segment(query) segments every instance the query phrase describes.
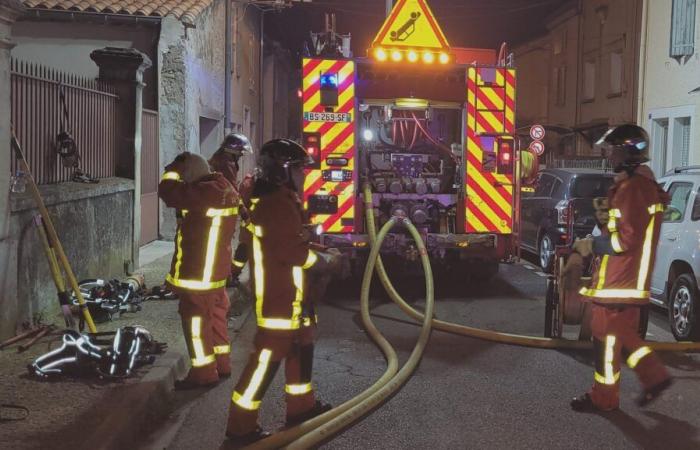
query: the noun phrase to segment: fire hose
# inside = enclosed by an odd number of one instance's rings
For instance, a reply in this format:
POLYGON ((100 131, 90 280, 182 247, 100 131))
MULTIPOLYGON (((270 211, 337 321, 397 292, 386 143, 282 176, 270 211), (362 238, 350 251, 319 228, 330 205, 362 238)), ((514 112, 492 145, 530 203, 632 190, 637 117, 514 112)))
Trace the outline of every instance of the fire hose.
MULTIPOLYGON (((426 248, 419 233, 407 218, 392 217, 377 234, 372 201, 371 186, 367 184, 363 188, 368 232, 372 246, 363 278, 361 296, 361 310, 362 320, 367 332, 384 354, 387 361, 387 368, 383 375, 369 388, 357 396, 327 412, 301 424, 281 431, 247 448, 254 449, 268 449, 279 448, 300 449, 309 448, 331 438, 372 411, 403 385, 411 375, 421 358, 432 328, 449 333, 505 344, 546 349, 586 350, 592 348, 591 342, 520 335, 481 329, 443 321, 433 318, 434 302, 433 278, 426 248), (388 232, 399 222, 407 228, 417 244, 426 279, 426 301, 425 314, 415 310, 400 296, 388 277, 379 252, 388 232), (405 365, 399 371, 396 352, 376 328, 369 315, 369 290, 374 270, 392 300, 408 315, 415 320, 421 322, 421 331, 416 345, 405 365)), ((653 350, 679 352, 700 351, 700 342, 646 342, 653 350)))

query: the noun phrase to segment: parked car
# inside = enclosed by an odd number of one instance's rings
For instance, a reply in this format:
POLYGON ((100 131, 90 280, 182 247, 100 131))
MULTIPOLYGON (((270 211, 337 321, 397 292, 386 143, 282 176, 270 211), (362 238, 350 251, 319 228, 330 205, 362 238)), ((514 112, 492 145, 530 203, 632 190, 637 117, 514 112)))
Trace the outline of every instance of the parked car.
POLYGON ((554 254, 555 246, 565 244, 571 239, 570 232, 573 228, 573 237, 584 237, 592 232, 596 224, 593 198, 607 196, 608 190, 614 181, 614 173, 588 169, 546 169, 540 171, 532 192, 523 192, 521 203, 521 248, 537 255, 542 269, 547 273, 551 270, 554 254))
POLYGON ((700 340, 700 321, 698 311, 700 307, 700 295, 698 291, 700 275, 700 166, 679 168, 659 179, 659 182, 672 198, 664 214, 664 221, 662 225, 654 269, 652 273, 651 288, 652 303, 667 308, 671 330, 677 340, 700 340))

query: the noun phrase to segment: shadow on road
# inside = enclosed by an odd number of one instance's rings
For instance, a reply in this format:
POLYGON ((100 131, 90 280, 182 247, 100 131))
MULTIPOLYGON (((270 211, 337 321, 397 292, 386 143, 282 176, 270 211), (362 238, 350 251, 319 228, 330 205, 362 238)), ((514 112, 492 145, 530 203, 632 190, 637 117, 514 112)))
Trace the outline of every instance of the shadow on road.
POLYGON ((695 449, 700 448, 700 441, 696 441, 697 429, 686 421, 676 419, 657 412, 649 411, 643 413, 657 422, 649 429, 629 415, 622 411, 617 411, 609 413, 600 413, 601 417, 605 418, 641 448, 650 449, 695 449))

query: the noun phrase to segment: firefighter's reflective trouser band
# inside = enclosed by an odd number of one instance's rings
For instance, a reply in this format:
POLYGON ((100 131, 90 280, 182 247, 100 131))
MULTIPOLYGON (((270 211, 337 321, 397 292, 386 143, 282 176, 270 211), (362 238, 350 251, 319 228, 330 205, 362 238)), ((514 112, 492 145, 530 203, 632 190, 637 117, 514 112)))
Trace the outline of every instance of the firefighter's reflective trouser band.
POLYGON ((595 406, 602 410, 616 409, 619 405, 620 360, 622 352, 628 355, 626 361, 629 367, 635 370, 644 389, 649 388, 665 380, 670 376, 656 355, 644 342, 639 336, 638 330, 640 313, 639 307, 633 306, 625 306, 621 308, 611 308, 593 304, 592 309, 592 326, 595 357, 595 366, 594 383, 591 393, 591 397, 595 406))
POLYGON ((179 312, 181 316, 183 331, 191 360, 191 368, 187 378, 194 383, 205 384, 216 382, 221 375, 229 375, 231 371, 230 356, 231 349, 227 329, 227 318, 229 306, 229 300, 224 289, 205 292, 195 292, 183 289, 178 289, 178 294, 180 299, 179 312))
MULTIPOLYGON (((637 271, 637 282, 635 288, 612 288, 606 285, 606 274, 610 255, 604 255, 601 261, 597 284, 588 288, 581 288, 580 293, 585 296, 601 298, 624 298, 645 299, 649 298, 650 292, 646 290, 647 282, 652 267, 653 237, 658 214, 663 213, 664 209, 664 204, 654 204, 647 208, 650 218, 645 232, 641 258, 637 271)), ((622 253, 626 250, 622 247, 616 221, 622 217, 620 209, 609 209, 610 217, 608 224, 608 229, 611 235, 611 244, 615 253, 622 253)))
POLYGON ((272 331, 259 328, 255 340, 256 349, 252 354, 232 394, 227 431, 228 434, 241 435, 254 431, 257 425, 258 413, 262 400, 282 361, 285 365, 285 393, 287 418, 298 416, 313 408, 315 403, 314 391, 312 383, 313 341, 314 325, 293 331, 272 331))

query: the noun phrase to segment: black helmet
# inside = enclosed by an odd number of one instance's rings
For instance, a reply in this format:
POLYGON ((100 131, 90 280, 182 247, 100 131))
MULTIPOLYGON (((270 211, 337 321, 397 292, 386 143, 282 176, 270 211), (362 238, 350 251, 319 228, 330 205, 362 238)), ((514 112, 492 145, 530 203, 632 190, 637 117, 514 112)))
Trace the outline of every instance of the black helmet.
POLYGON ((245 135, 238 133, 231 133, 226 136, 221 145, 219 151, 224 152, 233 156, 237 159, 246 154, 253 154, 252 146, 249 140, 245 135))
POLYGON ((641 127, 631 124, 627 124, 610 128, 595 144, 604 148, 619 148, 625 152, 625 161, 622 167, 613 169, 620 170, 638 166, 638 165, 649 161, 649 137, 646 131, 641 127))
POLYGON ((288 139, 274 139, 264 144, 260 150, 258 161, 259 177, 273 184, 280 185, 290 181, 289 167, 293 166, 303 166, 312 163, 313 161, 302 146, 296 142, 288 139))

